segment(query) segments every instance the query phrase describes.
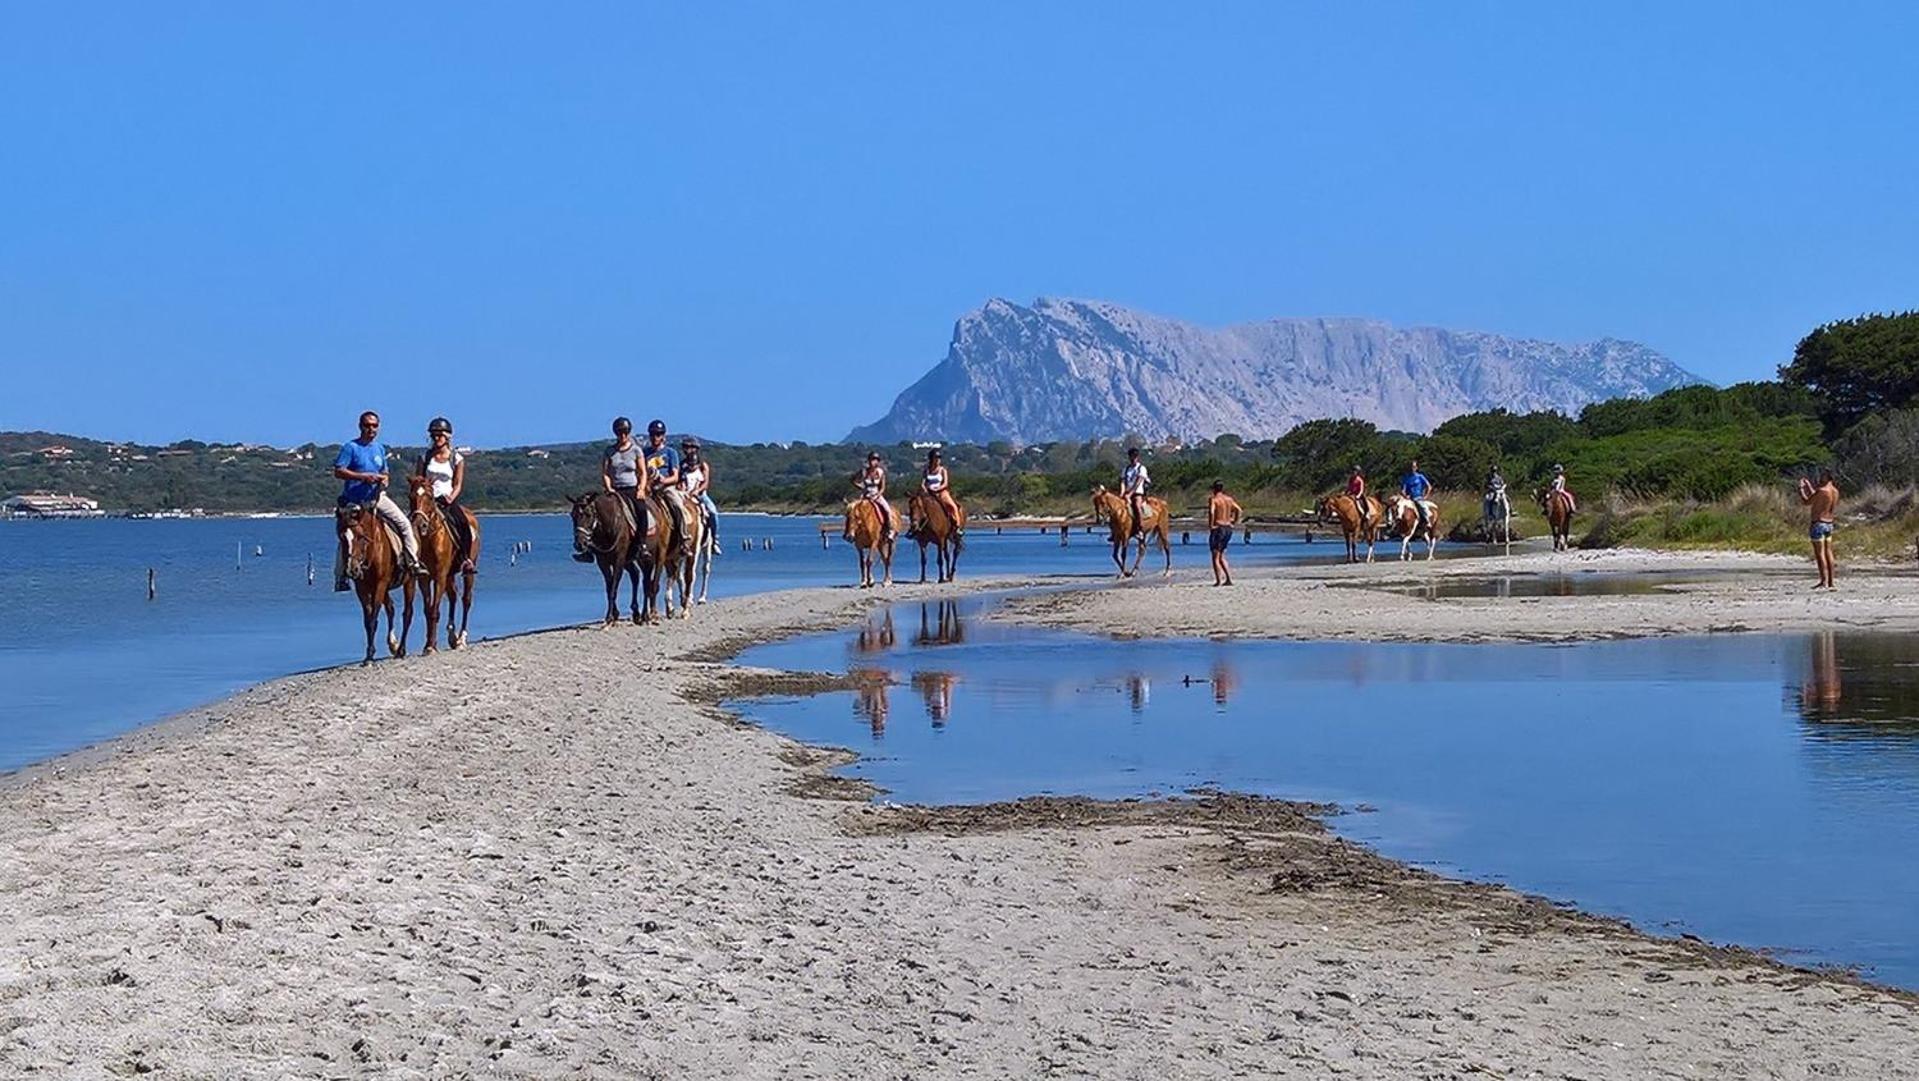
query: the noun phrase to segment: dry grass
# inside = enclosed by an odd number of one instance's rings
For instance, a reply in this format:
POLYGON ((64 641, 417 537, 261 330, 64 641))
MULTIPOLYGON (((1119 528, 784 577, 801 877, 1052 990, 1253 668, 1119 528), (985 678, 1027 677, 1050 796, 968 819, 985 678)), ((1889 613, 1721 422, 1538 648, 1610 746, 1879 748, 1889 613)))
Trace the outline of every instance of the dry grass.
MULTIPOLYGON (((1808 515, 1795 494, 1781 485, 1744 485, 1722 500, 1710 502, 1641 499, 1625 493, 1612 493, 1600 502, 1581 542, 1581 547, 1726 548, 1779 553, 1800 553, 1806 551, 1808 515)), ((1834 554, 1843 559, 1912 559, 1919 534, 1919 493, 1910 487, 1897 489, 1874 485, 1841 500, 1834 554)))

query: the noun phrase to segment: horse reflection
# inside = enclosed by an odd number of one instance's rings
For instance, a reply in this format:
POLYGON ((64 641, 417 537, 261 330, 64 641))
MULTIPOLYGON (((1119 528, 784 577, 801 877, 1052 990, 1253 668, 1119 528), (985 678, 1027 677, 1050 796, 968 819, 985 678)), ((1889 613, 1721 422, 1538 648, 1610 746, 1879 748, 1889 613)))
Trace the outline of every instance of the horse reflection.
POLYGON ((1125 685, 1131 711, 1135 713, 1142 713, 1150 703, 1151 683, 1147 676, 1138 673, 1127 676, 1125 685))
POLYGON ((937 601, 937 617, 931 613, 934 606, 924 603, 920 604, 920 628, 913 640, 914 646, 944 646, 962 644, 965 639, 965 628, 960 616, 959 603, 953 600, 937 601))
POLYGON ((877 622, 871 618, 859 628, 854 639, 853 651, 858 654, 870 654, 890 650, 897 643, 892 611, 889 607, 882 613, 877 622))
POLYGON ((868 721, 872 735, 876 740, 883 735, 890 707, 889 699, 890 677, 886 672, 875 670, 856 670, 851 673, 854 680, 855 697, 853 703, 854 715, 868 721))
POLYGON ((930 672, 915 672, 911 678, 912 687, 921 695, 930 721, 935 728, 942 728, 951 714, 953 690, 960 678, 955 673, 934 671, 930 672))

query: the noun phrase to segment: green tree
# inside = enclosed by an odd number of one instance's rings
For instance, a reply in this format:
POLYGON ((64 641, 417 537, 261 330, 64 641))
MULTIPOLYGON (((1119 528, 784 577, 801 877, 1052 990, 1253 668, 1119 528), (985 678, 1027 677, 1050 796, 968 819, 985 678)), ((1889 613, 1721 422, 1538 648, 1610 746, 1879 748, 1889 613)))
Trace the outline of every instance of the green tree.
POLYGON ((1806 389, 1817 397, 1828 436, 1844 431, 1875 410, 1902 408, 1919 396, 1919 310, 1887 315, 1870 315, 1831 323, 1814 330, 1798 343, 1792 361, 1779 370, 1785 383, 1806 389))

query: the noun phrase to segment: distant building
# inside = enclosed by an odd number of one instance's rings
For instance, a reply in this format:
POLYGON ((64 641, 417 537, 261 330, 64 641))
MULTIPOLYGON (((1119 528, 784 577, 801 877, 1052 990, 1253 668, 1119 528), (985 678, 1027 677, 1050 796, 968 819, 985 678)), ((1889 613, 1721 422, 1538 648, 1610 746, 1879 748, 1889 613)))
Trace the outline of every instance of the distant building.
POLYGON ((0 502, 0 514, 9 517, 40 518, 87 518, 104 516, 96 500, 70 494, 62 495, 40 492, 14 496, 0 502))
POLYGON ((544 449, 538 448, 534 448, 527 451, 526 457, 533 458, 546 459, 551 457, 550 452, 544 449))
POLYGON ((69 447, 62 445, 52 445, 40 449, 39 454, 47 459, 58 459, 71 458, 75 452, 69 447))

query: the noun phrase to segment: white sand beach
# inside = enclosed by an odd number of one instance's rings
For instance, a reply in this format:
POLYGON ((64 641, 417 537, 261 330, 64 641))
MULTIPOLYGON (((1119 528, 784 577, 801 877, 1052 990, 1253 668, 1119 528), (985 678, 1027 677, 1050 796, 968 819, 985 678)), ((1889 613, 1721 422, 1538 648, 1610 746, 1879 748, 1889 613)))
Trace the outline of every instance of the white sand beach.
MULTIPOLYGON (((1329 836, 1307 806, 1229 797, 1184 804, 1043 801, 956 810, 886 807, 820 776, 837 758, 733 721, 712 703, 736 691, 831 684, 742 671, 714 658, 751 640, 850 622, 868 605, 980 588, 984 583, 865 592, 823 588, 727 600, 668 627, 560 631, 483 644, 459 654, 288 678, 0 785, 0 1076, 223 1078, 344 1077, 1358 1077, 1362 1078, 1919 1077, 1916 997, 1568 913, 1499 888, 1442 881, 1329 836)), ((1919 605, 1874 599, 1849 575, 1831 598, 1729 587, 1671 603, 1638 597, 1503 602, 1495 619, 1464 603, 1419 601, 1331 587, 1383 567, 1252 576, 1234 590, 1150 583, 1024 602, 1022 616, 1085 627, 1187 634, 1554 637, 1577 608, 1581 634, 1660 633, 1835 619, 1909 621, 1919 605)), ((1624 569, 1634 557, 1566 562, 1624 569)))

